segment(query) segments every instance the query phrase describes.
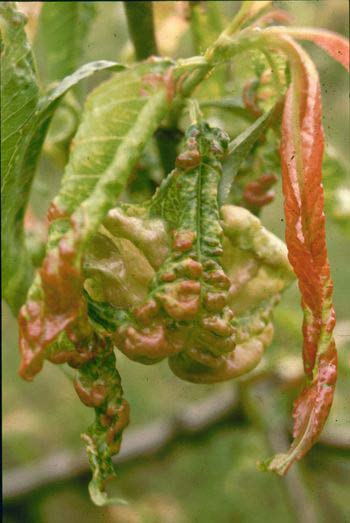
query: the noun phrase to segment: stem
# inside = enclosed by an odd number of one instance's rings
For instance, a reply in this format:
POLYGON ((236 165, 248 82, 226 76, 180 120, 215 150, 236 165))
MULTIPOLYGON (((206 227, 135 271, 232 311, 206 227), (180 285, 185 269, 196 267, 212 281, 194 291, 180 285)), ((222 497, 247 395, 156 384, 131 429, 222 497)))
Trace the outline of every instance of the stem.
MULTIPOLYGON (((153 2, 132 1, 124 1, 124 7, 127 18, 129 33, 134 46, 137 61, 146 59, 150 56, 159 54, 156 41, 153 14, 153 2)), ((165 175, 173 169, 177 155, 176 148, 182 136, 175 125, 174 127, 161 127, 156 131, 155 136, 162 166, 165 175)))
POLYGON ((128 24, 129 33, 135 49, 136 60, 143 60, 152 55, 158 55, 158 50, 155 35, 153 15, 153 2, 149 1, 127 1, 123 2, 128 24))
POLYGON ((231 36, 239 30, 245 22, 254 17, 262 10, 270 6, 272 0, 260 0, 256 1, 252 0, 247 0, 242 2, 242 6, 236 15, 226 29, 221 35, 227 36, 231 36))

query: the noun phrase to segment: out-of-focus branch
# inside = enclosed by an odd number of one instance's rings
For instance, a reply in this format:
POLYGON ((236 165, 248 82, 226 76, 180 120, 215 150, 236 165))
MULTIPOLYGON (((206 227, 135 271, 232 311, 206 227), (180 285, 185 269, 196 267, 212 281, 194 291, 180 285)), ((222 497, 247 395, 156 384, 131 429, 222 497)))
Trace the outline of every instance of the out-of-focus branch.
MULTIPOLYGON (((120 454, 114 458, 115 465, 129 463, 137 459, 153 457, 181 437, 198 436, 218 427, 223 423, 233 418, 235 413, 242 415, 241 403, 242 397, 244 414, 263 426, 272 452, 279 452, 288 446, 288 428, 283 429, 285 420, 274 418, 273 409, 266 404, 280 394, 276 389, 281 386, 294 388, 302 376, 298 369, 289 369, 287 374, 284 368, 277 369, 276 374, 272 375, 267 369, 261 368, 239 379, 242 395, 232 385, 206 398, 183 407, 176 415, 162 418, 133 430, 126 431, 120 454), (245 390, 251 398, 247 406, 245 390), (254 401, 254 393, 259 398, 254 401)), ((17 504, 21 499, 32 495, 42 488, 89 474, 88 460, 85 453, 69 450, 64 450, 45 458, 39 462, 22 466, 3 472, 3 499, 6 504, 17 504)), ((300 517, 298 521, 302 523, 311 523, 315 521, 312 509, 301 517, 304 505, 305 495, 299 472, 292 470, 286 478, 286 490, 291 503, 300 517)), ((319 439, 319 444, 342 450, 350 450, 349 432, 333 431, 319 439)))
POLYGON ((153 13, 153 2, 149 1, 123 1, 128 27, 131 39, 135 49, 135 53, 137 60, 143 60, 152 55, 157 55, 158 53, 154 28, 153 13))
MULTIPOLYGON (((232 386, 201 401, 196 402, 185 407, 174 416, 161 418, 140 428, 126 432, 120 454, 114 460, 115 464, 128 463, 139 458, 146 458, 154 455, 181 436, 190 437, 200 434, 228 419, 238 404, 238 394, 232 386)), ((3 498, 5 503, 18 502, 19 499, 32 494, 43 487, 65 481, 70 480, 88 473, 89 469, 88 461, 85 453, 68 450, 64 450, 49 456, 34 464, 19 467, 4 473, 3 478, 3 498)))

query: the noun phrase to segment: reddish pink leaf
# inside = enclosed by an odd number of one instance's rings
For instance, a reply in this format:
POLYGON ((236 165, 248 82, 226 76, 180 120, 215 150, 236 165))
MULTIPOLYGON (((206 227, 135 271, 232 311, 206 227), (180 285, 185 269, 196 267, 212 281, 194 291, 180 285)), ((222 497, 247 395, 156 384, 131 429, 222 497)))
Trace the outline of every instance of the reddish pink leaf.
POLYGON ((330 56, 341 64, 349 71, 349 40, 346 38, 334 32, 322 29, 304 28, 274 27, 265 30, 266 32, 277 33, 281 35, 289 35, 297 39, 306 40, 311 41, 327 52, 330 56))
POLYGON ((54 363, 62 363, 67 362, 74 367, 92 358, 94 354, 89 350, 92 333, 87 317, 86 304, 82 294, 82 278, 78 269, 74 263, 77 247, 76 242, 70 243, 64 236, 56 249, 52 249, 46 256, 39 272, 42 286, 42 297, 30 298, 20 311, 19 318, 21 360, 20 375, 27 380, 31 380, 41 370, 45 357, 54 363), (72 345, 64 349, 56 347, 47 354, 47 349, 64 333, 72 345))
POLYGON ((292 82, 286 96, 282 126, 281 156, 285 214, 286 220, 286 238, 289 254, 289 259, 298 278, 304 312, 303 332, 304 336, 303 355, 307 384, 294 406, 294 440, 288 452, 277 456, 269 463, 268 468, 280 474, 286 473, 295 460, 299 460, 312 446, 323 427, 331 407, 337 372, 337 356, 332 333, 335 323, 335 315, 332 303, 332 283, 327 255, 325 232, 324 197, 322 183, 322 161, 324 142, 322 123, 322 113, 319 78, 314 65, 311 60, 301 47, 288 37, 281 37, 281 45, 292 60, 292 82))

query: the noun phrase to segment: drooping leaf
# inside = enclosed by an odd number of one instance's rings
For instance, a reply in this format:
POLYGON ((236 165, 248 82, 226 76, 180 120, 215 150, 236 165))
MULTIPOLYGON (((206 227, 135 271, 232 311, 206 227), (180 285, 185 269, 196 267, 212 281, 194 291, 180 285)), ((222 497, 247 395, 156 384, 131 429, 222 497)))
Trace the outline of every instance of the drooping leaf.
POLYGON ((97 72, 105 70, 115 71, 114 72, 123 70, 127 67, 117 62, 102 60, 91 62, 85 64, 76 70, 76 71, 62 79, 53 89, 40 99, 38 110, 40 117, 40 121, 46 121, 51 115, 63 95, 65 95, 68 90, 76 85, 81 81, 91 76, 97 72))
POLYGON ((291 14, 281 9, 274 9, 264 14, 256 20, 254 22, 254 27, 258 26, 259 27, 263 27, 270 24, 275 22, 284 23, 290 23, 293 18, 291 14))
POLYGON ((317 29, 305 27, 306 28, 301 28, 279 27, 278 26, 265 30, 268 32, 283 35, 289 35, 297 39, 308 40, 313 42, 325 51, 335 60, 345 67, 349 71, 349 40, 346 38, 334 32, 322 29, 317 29))
POLYGON ((39 75, 44 81, 46 85, 58 80, 62 79, 66 76, 71 74, 84 62, 84 53, 86 38, 96 13, 96 9, 95 2, 44 2, 40 13, 38 30, 36 36, 35 49, 38 60, 39 70, 39 75))
POLYGON ((283 116, 281 152, 285 216, 286 220, 286 240, 291 264, 298 278, 304 312, 303 334, 304 338, 303 357, 307 383, 304 390, 294 404, 294 440, 288 452, 284 454, 279 454, 267 463, 267 468, 281 474, 285 474, 293 463, 301 458, 313 445, 322 429, 328 415, 332 402, 337 372, 337 353, 332 333, 335 323, 335 315, 332 303, 332 284, 326 246, 325 233, 324 199, 322 181, 323 132, 320 87, 318 75, 313 62, 298 44, 288 37, 281 37, 282 44, 294 60, 292 71, 292 83, 287 93, 283 116))

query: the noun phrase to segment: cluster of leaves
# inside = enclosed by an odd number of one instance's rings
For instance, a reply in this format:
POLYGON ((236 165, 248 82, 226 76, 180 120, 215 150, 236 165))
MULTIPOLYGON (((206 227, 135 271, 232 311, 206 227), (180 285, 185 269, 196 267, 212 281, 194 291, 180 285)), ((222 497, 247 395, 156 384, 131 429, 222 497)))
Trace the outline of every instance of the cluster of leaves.
MULTIPOLYGON (((30 380, 42 367, 45 360, 78 368, 75 388, 82 402, 95 409, 96 420, 84 436, 93 473, 90 492, 95 503, 106 504, 105 481, 113 474, 112 455, 118 452, 123 428, 128 424, 128 403, 124 400, 115 361, 114 346, 139 363, 154 363, 168 356, 171 369, 182 378, 197 382, 214 382, 234 377, 254 368, 272 337, 271 311, 295 273, 298 278, 304 313, 304 365, 307 383, 294 408, 294 441, 289 451, 270 460, 264 467, 283 474, 312 447, 328 416, 336 379, 336 351, 332 334, 335 318, 332 302, 332 286, 325 240, 324 198, 322 184, 323 137, 319 78, 313 62, 294 39, 311 40, 344 66, 349 68, 349 47, 345 39, 329 31, 270 25, 287 19, 281 11, 269 10, 270 2, 246 1, 226 29, 214 2, 189 4, 191 27, 199 56, 176 60, 152 57, 129 66, 103 61, 86 64, 74 72, 77 54, 57 41, 49 49, 47 81, 62 80, 53 89, 41 96, 32 54, 24 30, 25 21, 12 2, 1 2, 0 19, 3 43, 3 153, 2 157, 3 239, 3 294, 15 314, 20 309, 21 376, 30 380), (35 276, 28 246, 23 223, 35 170, 52 117, 57 110, 76 111, 80 92, 75 89, 80 81, 103 69, 117 72, 88 95, 75 133, 59 191, 48 211, 49 228, 46 253, 35 276), (281 160, 288 255, 282 243, 263 228, 256 214, 273 199, 272 186, 279 176, 279 154, 281 160), (223 87, 230 72, 228 62, 241 53, 247 53, 255 67, 256 79, 245 86, 240 101, 225 97, 223 87), (209 119, 222 112, 221 125, 230 133, 230 114, 237 114, 251 124, 240 135, 229 134, 204 122, 199 106, 209 119), (158 183, 163 168, 164 181, 149 201, 136 204, 129 201, 146 189, 147 197, 158 183), (190 123, 179 153, 179 143, 188 124, 187 101, 191 96, 190 123), (72 87, 71 102, 65 95, 72 87), (197 102, 192 99, 198 86, 197 102)), ((140 61, 157 52, 150 2, 140 2, 126 6, 130 30, 140 61), (136 29, 141 14, 146 26, 147 46, 136 29)), ((93 15, 93 6, 73 1, 65 11, 56 4, 44 4, 41 19, 43 38, 49 23, 61 23, 61 15, 80 22, 79 45, 93 15)), ((326 156, 325 169, 330 195, 326 208, 344 222, 344 213, 334 206, 334 195, 344 191, 334 181, 340 166, 326 156)), ((71 127, 57 141, 67 144, 74 133, 71 127)))

